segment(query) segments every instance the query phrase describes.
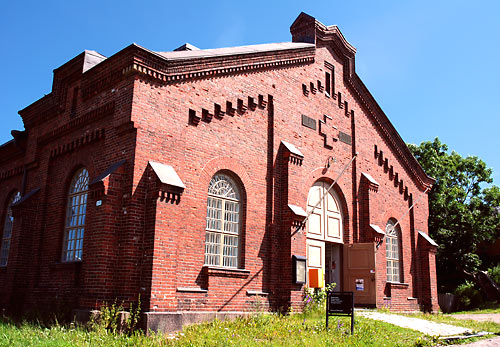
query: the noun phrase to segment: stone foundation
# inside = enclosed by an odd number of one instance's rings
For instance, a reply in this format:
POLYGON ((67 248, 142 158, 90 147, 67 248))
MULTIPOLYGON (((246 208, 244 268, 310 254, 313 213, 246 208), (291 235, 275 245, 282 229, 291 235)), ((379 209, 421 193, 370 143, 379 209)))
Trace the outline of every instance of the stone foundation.
POLYGON ((184 326, 210 321, 217 319, 224 321, 225 320, 231 320, 241 316, 249 315, 251 313, 245 312, 205 312, 183 311, 177 312, 147 312, 143 314, 143 326, 146 331, 163 332, 173 332, 182 330, 184 326))

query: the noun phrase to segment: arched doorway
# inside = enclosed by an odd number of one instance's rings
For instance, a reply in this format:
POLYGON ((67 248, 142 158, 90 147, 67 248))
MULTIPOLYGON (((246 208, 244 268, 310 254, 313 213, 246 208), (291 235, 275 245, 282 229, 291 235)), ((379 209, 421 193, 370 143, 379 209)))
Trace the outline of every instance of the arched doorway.
POLYGON ((320 269, 324 275, 325 284, 336 283, 335 291, 342 291, 342 254, 344 218, 339 198, 336 192, 332 189, 328 191, 330 184, 324 181, 317 181, 309 190, 307 202, 307 212, 311 213, 306 225, 307 235, 307 264, 309 269, 320 269))

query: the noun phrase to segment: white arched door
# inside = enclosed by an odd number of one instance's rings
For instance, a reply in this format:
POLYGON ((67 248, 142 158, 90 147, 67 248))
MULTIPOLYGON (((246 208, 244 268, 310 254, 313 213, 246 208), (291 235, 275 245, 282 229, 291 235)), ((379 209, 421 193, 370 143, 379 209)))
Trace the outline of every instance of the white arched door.
POLYGON ((340 290, 341 270, 341 249, 343 241, 343 218, 338 197, 333 190, 327 191, 330 186, 327 182, 319 181, 313 185, 309 191, 307 203, 307 212, 311 214, 306 224, 307 236, 307 265, 309 269, 321 269, 327 283, 335 282, 337 285, 336 289, 340 290))
POLYGON ((312 211, 307 223, 307 238, 316 239, 330 242, 343 243, 343 228, 342 213, 340 207, 339 200, 332 188, 327 194, 326 192, 330 185, 322 180, 314 184, 309 191, 308 197, 307 208, 308 213, 312 211), (324 196, 323 200, 314 208, 323 195, 324 196))

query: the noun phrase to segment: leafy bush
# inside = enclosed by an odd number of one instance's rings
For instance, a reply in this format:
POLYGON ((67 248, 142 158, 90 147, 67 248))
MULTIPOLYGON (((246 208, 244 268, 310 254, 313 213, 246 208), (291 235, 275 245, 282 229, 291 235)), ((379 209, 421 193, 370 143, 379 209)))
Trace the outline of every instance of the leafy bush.
POLYGON ((478 288, 476 288, 474 282, 467 281, 456 288, 455 293, 458 297, 458 302, 459 310, 470 310, 479 307, 483 303, 483 299, 481 294, 478 288))
POLYGON ((500 286, 500 265, 498 265, 491 268, 489 268, 487 272, 490 277, 496 284, 500 286))

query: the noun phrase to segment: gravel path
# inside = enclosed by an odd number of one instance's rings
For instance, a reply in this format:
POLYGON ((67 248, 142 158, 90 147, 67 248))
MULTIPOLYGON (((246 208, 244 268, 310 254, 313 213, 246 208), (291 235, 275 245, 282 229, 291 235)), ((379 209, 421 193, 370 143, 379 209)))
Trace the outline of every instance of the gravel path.
POLYGON ((364 312, 358 312, 355 314, 368 318, 382 321, 402 327, 419 331, 427 335, 434 336, 444 336, 461 335, 467 333, 472 333, 471 329, 440 323, 430 321, 421 319, 408 317, 394 314, 387 314, 376 312, 371 312, 368 311, 364 312))

